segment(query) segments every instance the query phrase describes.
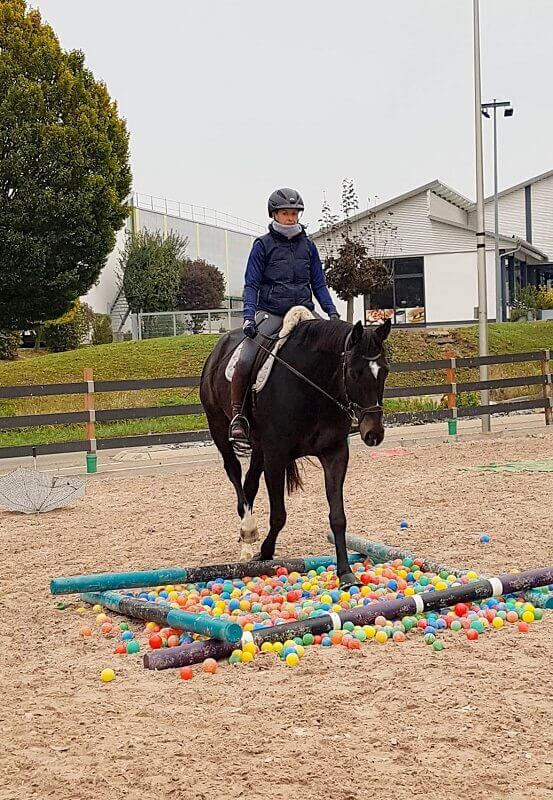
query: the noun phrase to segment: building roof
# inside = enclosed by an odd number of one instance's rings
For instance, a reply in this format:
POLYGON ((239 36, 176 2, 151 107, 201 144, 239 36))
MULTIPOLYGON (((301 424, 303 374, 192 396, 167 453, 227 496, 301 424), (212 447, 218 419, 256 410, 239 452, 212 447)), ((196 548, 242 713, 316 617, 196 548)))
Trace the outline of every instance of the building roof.
MULTIPOLYGON (((499 192, 498 193, 498 199, 508 194, 545 179, 553 175, 553 170, 549 170, 536 176, 514 185, 499 192)), ((485 203, 487 203, 494 200, 494 195, 491 195, 485 198, 485 203)))

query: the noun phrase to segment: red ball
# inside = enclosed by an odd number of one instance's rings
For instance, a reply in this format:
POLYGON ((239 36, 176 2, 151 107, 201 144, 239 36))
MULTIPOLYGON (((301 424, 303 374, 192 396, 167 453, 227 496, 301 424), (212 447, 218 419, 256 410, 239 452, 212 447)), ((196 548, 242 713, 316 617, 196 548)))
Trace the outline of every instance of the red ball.
POLYGON ((154 634, 149 637, 149 645, 151 649, 159 649, 163 646, 163 641, 162 637, 158 634, 154 634))
POLYGON ((518 622, 518 631, 523 633, 527 633, 529 630, 529 624, 523 621, 518 622))
POLYGON ((188 680, 192 679, 193 675, 193 671, 191 667, 187 666, 188 667, 183 667, 180 672, 180 678, 184 680, 188 680))
POLYGON ((360 579, 362 584, 366 585, 370 583, 371 579, 370 575, 365 572, 361 574, 360 579))
POLYGON ((455 614, 459 617, 464 616, 468 613, 468 609, 466 604, 462 603, 457 603, 454 608, 455 614))
POLYGON ((469 628, 467 631, 467 639, 473 641, 478 640, 479 636, 477 631, 475 629, 469 628))
POLYGON ((276 575, 280 577, 280 576, 284 576, 288 575, 288 570, 284 567, 279 567, 276 571, 276 575))
POLYGON ((126 646, 127 645, 121 644, 117 646, 114 651, 115 654, 126 654, 126 646))

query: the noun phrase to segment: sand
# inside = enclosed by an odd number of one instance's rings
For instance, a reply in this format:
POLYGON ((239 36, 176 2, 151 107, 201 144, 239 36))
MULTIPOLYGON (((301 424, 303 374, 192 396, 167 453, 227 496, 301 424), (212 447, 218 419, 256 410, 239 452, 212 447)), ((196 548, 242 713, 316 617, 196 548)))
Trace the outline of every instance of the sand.
MULTIPOLYGON (((72 509, 29 518, 0 511, 0 681, 4 699, 0 707, 0 799, 18 800, 131 798, 266 799, 370 798, 542 798, 553 797, 553 611, 524 635, 509 627, 473 642, 449 632, 444 652, 435 653, 416 636, 401 644, 366 644, 360 652, 312 647, 295 671, 267 655, 248 666, 221 666, 215 676, 199 674, 187 683, 174 671, 155 673, 143 670, 140 656, 117 656, 94 622, 94 636, 86 641, 78 633, 82 622, 73 607, 59 612, 47 591, 50 578, 57 575, 237 560, 238 550, 234 496, 221 468, 215 466, 179 474, 90 480, 85 499, 72 509), (114 683, 101 684, 98 673, 107 666, 117 672, 114 683)), ((409 547, 417 553, 491 574, 553 563, 553 475, 462 472, 461 467, 497 461, 548 457, 553 453, 553 438, 542 435, 527 438, 413 447, 403 455, 373 458, 367 449, 353 451, 346 492, 349 530, 389 544, 409 547), (483 531, 492 534, 488 546, 478 543, 483 531), (405 532, 398 527, 403 518, 411 524, 405 532)), ((289 519, 276 553, 296 555, 326 553, 327 511, 320 470, 308 467, 306 491, 288 500, 289 519)), ((264 486, 257 507, 263 532, 268 521, 264 486)))

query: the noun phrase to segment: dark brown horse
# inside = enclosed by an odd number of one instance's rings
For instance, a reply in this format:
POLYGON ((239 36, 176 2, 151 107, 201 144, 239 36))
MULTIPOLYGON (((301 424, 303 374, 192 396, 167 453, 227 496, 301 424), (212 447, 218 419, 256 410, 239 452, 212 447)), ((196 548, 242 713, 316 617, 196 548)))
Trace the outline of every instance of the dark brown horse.
MULTIPOLYGON (((347 322, 315 319, 299 323, 279 350, 277 361, 265 387, 257 396, 254 407, 249 409, 252 451, 250 465, 242 485, 241 465, 228 439, 230 408, 229 383, 225 376, 225 368, 232 353, 243 338, 240 330, 232 331, 222 337, 205 363, 201 380, 200 395, 212 437, 223 458, 225 469, 236 490, 241 527, 240 534, 243 543, 256 541, 259 534, 251 512, 263 472, 270 501, 270 529, 257 556, 262 559, 273 559, 277 536, 286 523, 285 483, 289 492, 302 485, 296 461, 307 456, 317 457, 323 467, 331 528, 335 538, 338 572, 342 585, 352 585, 356 582, 349 566, 345 542, 346 520, 343 501, 343 488, 349 457, 348 437, 353 419, 357 418, 361 438, 367 446, 378 446, 384 438, 382 402, 388 368, 383 346, 390 330, 390 321, 374 329, 364 329, 360 322, 353 326, 347 322)), ((271 341, 261 339, 261 345, 269 347, 271 341)))

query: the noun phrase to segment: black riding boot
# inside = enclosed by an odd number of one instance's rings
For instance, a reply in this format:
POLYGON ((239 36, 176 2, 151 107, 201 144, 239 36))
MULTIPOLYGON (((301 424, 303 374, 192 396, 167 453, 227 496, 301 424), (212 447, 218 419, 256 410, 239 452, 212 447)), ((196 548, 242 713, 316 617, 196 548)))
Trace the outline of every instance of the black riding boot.
POLYGON ((232 378, 231 387, 231 412, 232 416, 229 428, 229 441, 249 442, 249 422, 243 413, 243 409, 246 392, 249 384, 249 372, 241 370, 237 364, 232 378))

